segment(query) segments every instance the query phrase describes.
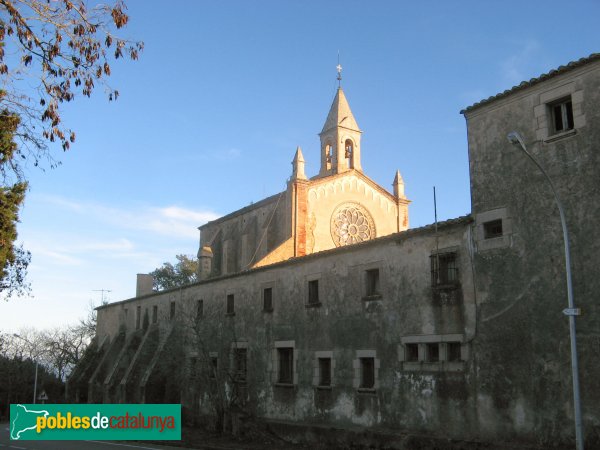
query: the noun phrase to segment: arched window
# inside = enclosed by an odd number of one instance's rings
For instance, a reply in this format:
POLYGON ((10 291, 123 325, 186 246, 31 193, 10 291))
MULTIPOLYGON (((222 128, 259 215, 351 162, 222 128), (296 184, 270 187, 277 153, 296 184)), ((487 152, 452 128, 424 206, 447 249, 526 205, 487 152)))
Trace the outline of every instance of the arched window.
POLYGON ((331 170, 333 157, 333 148, 331 145, 327 144, 325 148, 326 156, 326 168, 327 170, 331 170))
POLYGON ((347 161, 347 167, 351 169, 353 168, 353 164, 354 160, 353 155, 353 142, 349 139, 348 138, 345 142, 345 157, 347 161))

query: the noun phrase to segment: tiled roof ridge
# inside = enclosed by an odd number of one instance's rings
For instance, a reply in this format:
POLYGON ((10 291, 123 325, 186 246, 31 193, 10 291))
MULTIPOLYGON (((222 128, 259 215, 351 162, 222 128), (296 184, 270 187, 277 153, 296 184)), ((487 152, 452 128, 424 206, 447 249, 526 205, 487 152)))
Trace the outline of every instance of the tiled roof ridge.
POLYGON ((523 81, 519 84, 502 92, 482 100, 460 111, 460 114, 463 114, 479 107, 487 104, 495 100, 503 98, 513 93, 554 77, 596 60, 600 60, 600 53, 593 53, 586 57, 583 57, 575 61, 572 61, 565 65, 562 65, 557 68, 533 78, 527 81, 523 81))

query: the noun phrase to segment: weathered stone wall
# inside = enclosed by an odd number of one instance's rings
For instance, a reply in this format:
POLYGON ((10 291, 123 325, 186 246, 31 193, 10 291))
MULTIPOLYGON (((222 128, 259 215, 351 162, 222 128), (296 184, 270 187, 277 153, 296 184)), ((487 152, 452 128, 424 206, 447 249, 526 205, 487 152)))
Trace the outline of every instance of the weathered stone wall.
POLYGON ((237 272, 248 269, 292 236, 290 207, 290 194, 287 190, 204 225, 200 227, 201 233, 200 250, 205 246, 209 246, 213 253, 211 277, 218 276, 237 272))
MULTIPOLYGON (((106 325, 126 309, 135 313, 137 306, 151 315, 153 306, 158 305, 160 326, 164 329, 171 324, 185 329, 194 313, 198 300, 202 300, 206 326, 213 326, 218 321, 220 330, 229 329, 237 342, 243 342, 247 351, 247 382, 244 387, 246 407, 261 417, 311 423, 324 422, 346 426, 351 424, 435 431, 446 430, 451 434, 463 436, 476 427, 477 417, 472 410, 476 396, 471 383, 473 367, 469 350, 475 327, 471 257, 467 251, 470 232, 469 219, 462 219, 441 226, 437 245, 432 227, 408 231, 383 238, 253 270, 246 273, 208 280, 188 287, 108 305, 99 310, 99 334, 110 333, 114 339, 118 330, 106 325), (452 301, 442 302, 434 295, 431 285, 431 256, 437 248, 456 252, 460 284, 459 294, 452 301), (408 335, 419 342, 443 342, 445 336, 461 342, 462 361, 405 362, 403 341, 408 335), (277 384, 278 365, 276 347, 280 344, 294 347, 294 383, 290 386, 277 384), (323 389, 315 387, 318 351, 332 356, 332 387, 323 389), (375 359, 375 389, 359 389, 360 369, 359 358, 372 355, 375 359), (365 270, 380 269, 380 295, 366 297, 365 270), (318 279, 320 304, 308 306, 308 283, 318 279), (265 285, 273 288, 273 311, 263 309, 262 293, 265 285), (235 295, 234 314, 227 315, 226 295, 235 295), (169 318, 172 301, 176 303, 176 316, 169 318)), ((215 334, 214 352, 218 353, 220 364, 230 364, 230 354, 225 354, 215 334)), ((137 331, 134 319, 125 322, 128 334, 137 331)), ((197 355, 199 351, 189 339, 189 355, 197 355)), ((192 397, 181 400, 189 405, 192 397)), ((188 361, 181 361, 180 366, 185 367, 188 361)))
POLYGON ((583 309, 583 316, 577 319, 584 426, 589 437, 597 436, 600 425, 600 333, 600 312, 597 299, 600 283, 597 266, 600 253, 600 238, 598 223, 600 216, 600 63, 596 61, 563 73, 510 95, 467 111, 472 207, 476 223, 476 276, 477 298, 480 308, 477 337, 473 349, 478 368, 476 380, 478 397, 473 407, 480 418, 480 431, 515 436, 533 436, 537 440, 550 442, 572 438, 574 434, 568 319, 561 312, 567 305, 564 250, 560 220, 550 187, 541 173, 520 149, 507 141, 507 133, 516 130, 523 135, 527 148, 545 169, 552 180, 564 205, 570 236, 575 304, 583 309), (555 101, 572 100, 574 129, 561 133, 554 133, 551 107, 555 101), (483 223, 495 219, 503 219, 503 236, 485 240, 483 223))

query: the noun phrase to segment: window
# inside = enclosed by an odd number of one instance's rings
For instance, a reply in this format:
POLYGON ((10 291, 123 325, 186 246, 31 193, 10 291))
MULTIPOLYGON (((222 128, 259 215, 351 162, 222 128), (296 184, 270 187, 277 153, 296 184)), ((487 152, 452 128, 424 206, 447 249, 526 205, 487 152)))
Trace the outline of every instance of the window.
POLYGON ((498 219, 483 223, 484 235, 484 239, 490 239, 503 236, 502 219, 498 219))
POLYGON ((366 276, 366 297, 371 297, 380 296, 379 269, 370 269, 365 272, 366 276))
POLYGON ((211 379, 215 379, 218 372, 218 357, 211 354, 210 359, 209 369, 210 371, 209 376, 211 379))
POLYGON ((247 373, 247 348, 235 348, 234 351, 234 379, 239 382, 245 382, 247 373))
POLYGON ((287 347, 283 347, 281 348, 277 348, 278 360, 278 373, 277 382, 283 384, 293 384, 294 380, 293 376, 294 372, 293 363, 294 349, 287 347))
POLYGON ((227 295, 226 314, 229 315, 234 315, 235 313, 234 294, 229 294, 227 295))
POLYGON ((409 343, 411 344, 405 344, 405 360, 408 362, 418 362, 419 360, 419 349, 418 344, 414 343, 409 343))
POLYGON ((263 289, 263 310, 266 311, 272 311, 273 309, 272 296, 272 289, 273 288, 269 287, 263 289))
POLYGON ((197 301, 196 318, 196 320, 200 320, 203 316, 203 299, 201 299, 197 301))
POLYGON ((456 253, 452 252, 450 253, 442 253, 430 256, 431 264, 432 286, 436 286, 454 284, 458 284, 458 268, 456 260, 456 253))
POLYGON ((325 159, 326 157, 326 168, 327 170, 331 170, 333 158, 333 148, 332 146, 328 144, 325 149, 326 154, 325 159))
POLYGON ((469 358, 469 354, 468 345, 464 343, 464 335, 460 334, 444 334, 440 335, 423 335, 405 336, 401 338, 401 344, 398 348, 400 361, 404 363, 401 369, 405 371, 461 372, 465 370, 465 363, 469 358))
POLYGON ((319 386, 327 387, 331 386, 331 369, 332 367, 331 362, 331 358, 318 358, 319 374, 319 386))
POLYGON ((345 157, 347 160, 347 167, 351 169, 352 169, 354 164, 353 151, 353 142, 349 139, 348 138, 345 142, 345 157))
POLYGON ((438 362, 440 358, 439 357, 439 343, 428 343, 427 345, 426 343, 426 347, 427 355, 426 353, 427 362, 438 362))
POLYGON ((153 306, 152 319, 152 323, 157 323, 158 319, 158 306, 156 305, 153 306))
POLYGON ((536 139, 545 143, 551 143, 574 135, 578 130, 586 125, 586 116, 583 106, 585 95, 584 90, 578 87, 576 81, 570 81, 540 93, 539 98, 539 104, 535 105, 533 109, 536 125, 535 129, 536 139))
MULTIPOLYGON (((484 252, 489 250, 510 247, 512 240, 512 220, 508 208, 504 207, 484 211, 475 215, 475 238, 477 246, 477 252, 484 252)), ((453 251, 456 249, 446 249, 446 251, 453 251)))
POLYGON ((461 361, 461 343, 459 342, 448 342, 446 345, 446 360, 452 362, 457 361, 461 361))
POLYGON ((365 358, 360 358, 360 367, 361 373, 360 384, 360 388, 365 389, 374 389, 375 383, 375 359, 372 357, 367 357, 365 358))
POLYGON ((170 304, 170 320, 173 320, 175 316, 176 310, 176 304, 173 300, 170 304))
POLYGON ((141 306, 137 306, 136 309, 136 329, 139 329, 141 324, 141 306))
POLYGON ((551 111, 553 126, 553 131, 557 133, 573 129, 574 128, 573 111, 571 96, 568 97, 549 105, 551 111))
POLYGON ((316 305, 320 304, 319 297, 319 280, 312 280, 308 282, 308 304, 311 305, 316 305))

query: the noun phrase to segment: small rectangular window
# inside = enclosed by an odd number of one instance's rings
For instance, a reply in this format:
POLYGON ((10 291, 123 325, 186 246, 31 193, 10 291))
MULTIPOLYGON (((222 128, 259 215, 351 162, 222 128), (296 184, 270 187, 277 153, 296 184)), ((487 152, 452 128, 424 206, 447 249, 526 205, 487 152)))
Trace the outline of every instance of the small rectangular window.
POLYGON ((367 389, 373 389, 375 385, 375 359, 371 357, 361 358, 360 359, 361 375, 360 384, 360 388, 367 389))
POLYGON ((380 296, 379 273, 379 269, 371 269, 366 271, 366 297, 380 296))
POLYGON ((285 347, 277 349, 278 355, 278 378, 277 376, 278 383, 287 384, 293 384, 293 357, 294 349, 292 348, 285 347))
POLYGON ((210 359, 209 371, 210 370, 209 376, 211 379, 215 379, 217 375, 218 371, 218 357, 214 356, 211 356, 210 359))
POLYGON ((318 358, 319 370, 319 386, 331 386, 331 358, 318 358))
POLYGON ((502 219, 498 219, 491 221, 483 223, 484 235, 484 239, 490 239, 503 236, 502 219))
POLYGON ((426 353, 427 362, 438 362, 439 360, 439 344, 437 343, 427 343, 429 344, 426 344, 427 355, 426 353))
POLYGON ((234 374, 235 380, 241 382, 245 382, 247 374, 247 348, 236 348, 234 354, 234 369, 235 373, 234 374))
POLYGON ((311 305, 316 305, 320 303, 319 296, 319 280, 312 280, 308 282, 308 304, 311 305))
POLYGON ((418 362, 419 360, 419 348, 417 343, 408 343, 410 344, 405 344, 405 360, 408 362, 418 362))
POLYGON ((141 306, 137 306, 136 309, 136 329, 139 329, 141 325, 141 306))
POLYGON ((570 96, 554 103, 550 105, 550 110, 551 110, 554 128, 554 132, 557 133, 573 129, 574 125, 572 103, 570 96))
POLYGON ((232 315, 235 314, 235 307, 234 298, 234 294, 228 294, 227 297, 226 312, 228 315, 232 315))
POLYGON ((264 311, 272 311, 273 309, 272 296, 272 289, 273 288, 269 287, 263 289, 263 307, 264 311))
POLYGON ((176 308, 176 304, 173 300, 170 304, 170 320, 172 320, 175 318, 176 308))
POLYGON ((462 360, 461 353, 461 343, 459 342, 448 342, 446 345, 447 351, 446 349, 447 355, 447 361, 460 361, 462 360))
POLYGON ((156 305, 153 306, 152 319, 152 323, 157 323, 158 319, 158 306, 156 305))
POLYGON ((203 299, 201 299, 197 301, 196 319, 199 320, 203 317, 203 299))
POLYGON ((430 256, 431 262, 431 266, 432 286, 449 285, 457 285, 459 280, 458 271, 458 267, 456 259, 456 253, 452 252, 447 253, 442 253, 430 256))

